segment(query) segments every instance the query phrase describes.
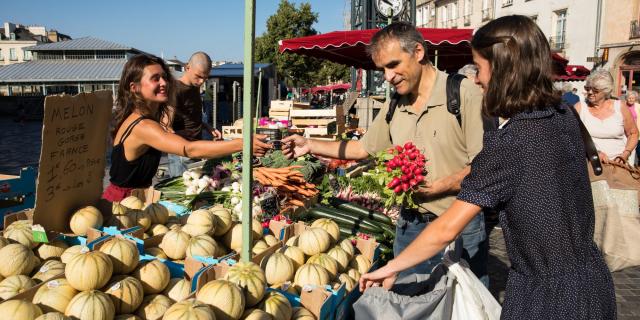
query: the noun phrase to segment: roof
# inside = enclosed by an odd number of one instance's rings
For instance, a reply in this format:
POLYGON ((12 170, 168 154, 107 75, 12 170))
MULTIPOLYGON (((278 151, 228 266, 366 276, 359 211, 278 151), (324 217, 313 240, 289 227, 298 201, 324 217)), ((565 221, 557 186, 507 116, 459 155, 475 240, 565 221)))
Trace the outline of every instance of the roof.
MULTIPOLYGON (((28 30, 28 29, 21 27, 16 27, 13 32, 15 35, 15 41, 40 41, 49 40, 42 36, 36 35, 35 35, 28 30)), ((0 28, 0 40, 7 40, 11 39, 7 37, 5 35, 5 30, 4 28, 0 28)))
MULTIPOLYGON (((243 77, 244 68, 244 64, 228 63, 214 67, 213 67, 210 73, 210 77, 243 77)), ((272 66, 272 64, 264 63, 254 63, 254 76, 258 73, 260 68, 266 69, 272 66)))
POLYGON ((122 70, 127 60, 123 59, 111 60, 37 60, 0 67, 0 83, 55 82, 85 82, 108 81, 119 81, 122 70))
POLYGON ((76 39, 44 44, 28 47, 24 49, 34 51, 66 50, 131 50, 140 51, 134 48, 116 43, 92 37, 85 37, 76 39))

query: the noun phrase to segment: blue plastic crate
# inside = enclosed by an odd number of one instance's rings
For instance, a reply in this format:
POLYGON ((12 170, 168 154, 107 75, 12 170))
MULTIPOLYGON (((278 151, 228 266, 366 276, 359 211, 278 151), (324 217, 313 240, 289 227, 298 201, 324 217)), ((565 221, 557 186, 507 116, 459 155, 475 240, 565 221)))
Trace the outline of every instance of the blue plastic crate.
POLYGON ((4 215, 26 209, 33 208, 35 204, 36 181, 37 173, 35 169, 31 167, 21 168, 20 176, 12 176, 0 175, 0 227, 2 227, 4 215))

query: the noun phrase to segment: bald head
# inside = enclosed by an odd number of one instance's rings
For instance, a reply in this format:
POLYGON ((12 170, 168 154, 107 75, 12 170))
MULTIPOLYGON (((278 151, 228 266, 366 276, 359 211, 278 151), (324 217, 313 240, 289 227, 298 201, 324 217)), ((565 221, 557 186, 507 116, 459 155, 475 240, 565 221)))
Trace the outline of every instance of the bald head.
POLYGON ((207 68, 211 68, 211 58, 204 52, 199 51, 193 54, 189 60, 187 64, 193 68, 202 69, 207 68))
POLYGON ((211 68, 211 59, 206 53, 202 52, 197 52, 192 55, 187 64, 185 72, 180 80, 185 84, 193 86, 201 86, 208 79, 211 68))

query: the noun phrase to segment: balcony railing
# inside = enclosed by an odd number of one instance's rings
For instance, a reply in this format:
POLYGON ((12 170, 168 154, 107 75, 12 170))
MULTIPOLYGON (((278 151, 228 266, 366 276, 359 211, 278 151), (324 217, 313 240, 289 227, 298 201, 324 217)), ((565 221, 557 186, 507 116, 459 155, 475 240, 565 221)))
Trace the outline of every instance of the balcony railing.
POLYGON ((485 8, 483 9, 482 10, 482 20, 484 21, 491 20, 492 18, 492 8, 485 8))
POLYGON ((512 6, 511 5, 513 4, 513 0, 503 0, 502 7, 512 6))
POLYGON ((638 20, 632 20, 630 24, 630 32, 629 39, 631 39, 640 38, 640 24, 638 20))
POLYGON ((549 38, 549 43, 551 50, 556 51, 561 51, 565 49, 566 48, 565 39, 563 36, 555 36, 549 38))

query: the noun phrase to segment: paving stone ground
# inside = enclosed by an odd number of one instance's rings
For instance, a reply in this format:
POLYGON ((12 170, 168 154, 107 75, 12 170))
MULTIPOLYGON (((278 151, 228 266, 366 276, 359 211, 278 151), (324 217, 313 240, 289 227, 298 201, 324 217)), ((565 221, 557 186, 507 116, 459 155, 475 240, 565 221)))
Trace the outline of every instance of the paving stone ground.
MULTIPOLYGON (((14 122, 12 117, 0 116, 0 174, 18 174, 20 167, 31 166, 37 167, 38 163, 41 144, 41 122, 29 121, 22 123, 14 122)), ((640 267, 634 267, 612 273, 616 289, 616 295, 618 310, 618 320, 640 319, 640 267)), ((489 232, 490 246, 489 269, 490 281, 490 292, 502 303, 504 299, 504 292, 509 266, 509 262, 506 252, 502 231, 495 223, 488 222, 487 228, 489 232)), ((162 158, 161 167, 166 165, 166 158, 162 158)))

